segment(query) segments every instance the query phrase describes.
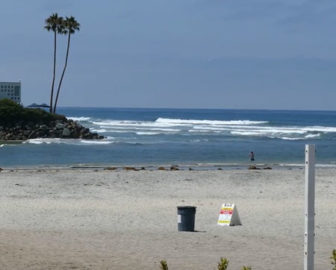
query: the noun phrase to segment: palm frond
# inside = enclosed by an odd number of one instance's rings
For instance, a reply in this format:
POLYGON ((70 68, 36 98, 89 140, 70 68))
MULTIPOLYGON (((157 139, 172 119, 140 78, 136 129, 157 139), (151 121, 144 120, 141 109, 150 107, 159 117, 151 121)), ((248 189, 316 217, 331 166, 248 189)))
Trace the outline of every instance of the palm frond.
POLYGON ((73 16, 69 17, 66 17, 65 22, 64 24, 67 30, 71 34, 75 33, 75 32, 80 30, 80 25, 73 16))
POLYGON ((63 19, 62 17, 59 17, 57 13, 53 13, 52 15, 45 20, 45 26, 44 28, 48 31, 54 31, 52 32, 58 31, 58 28, 63 19))

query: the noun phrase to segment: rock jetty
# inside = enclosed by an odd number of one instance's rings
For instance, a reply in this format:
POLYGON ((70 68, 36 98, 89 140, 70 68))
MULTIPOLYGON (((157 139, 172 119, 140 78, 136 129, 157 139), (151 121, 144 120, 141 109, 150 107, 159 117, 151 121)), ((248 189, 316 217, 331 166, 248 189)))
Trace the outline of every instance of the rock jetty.
POLYGON ((61 115, 49 113, 41 109, 24 108, 23 106, 7 99, 0 99, 0 141, 20 141, 37 138, 49 138, 90 139, 103 139, 104 137, 92 132, 87 128, 82 126, 76 122, 61 115))
POLYGON ((18 122, 13 125, 9 127, 4 126, 0 126, 0 140, 24 140, 38 138, 53 138, 88 139, 102 139, 105 137, 99 135, 96 133, 92 133, 89 129, 82 126, 76 122, 72 120, 64 118, 63 120, 57 120, 48 122, 50 123, 40 124, 35 124, 31 122, 26 123, 18 122))

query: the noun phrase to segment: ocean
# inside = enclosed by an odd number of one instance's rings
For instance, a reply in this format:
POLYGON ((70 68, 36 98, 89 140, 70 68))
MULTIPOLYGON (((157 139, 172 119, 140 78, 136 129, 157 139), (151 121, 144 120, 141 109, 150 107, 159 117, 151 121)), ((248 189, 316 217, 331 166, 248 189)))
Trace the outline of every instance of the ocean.
POLYGON ((249 152, 254 151, 256 163, 273 165, 292 164, 304 164, 304 144, 316 144, 316 157, 317 163, 329 166, 336 165, 336 111, 299 111, 253 110, 199 109, 154 109, 100 108, 60 108, 58 112, 78 122, 92 131, 104 135, 106 139, 98 141, 63 139, 33 139, 20 144, 0 144, 0 167, 53 166, 91 166, 181 164, 183 165, 210 164, 236 165, 249 163, 249 152))

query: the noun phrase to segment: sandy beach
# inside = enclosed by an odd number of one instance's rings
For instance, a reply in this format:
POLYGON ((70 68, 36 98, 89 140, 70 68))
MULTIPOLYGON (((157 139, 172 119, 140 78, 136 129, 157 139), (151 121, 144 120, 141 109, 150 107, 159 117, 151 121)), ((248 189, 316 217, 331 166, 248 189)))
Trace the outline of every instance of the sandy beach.
MULTIPOLYGON (((281 169, 250 171, 246 169, 201 171, 114 171, 91 169, 47 169, 3 170, 0 174, 0 198, 1 202, 0 215, 0 269, 159 269, 159 261, 163 259, 168 261, 169 269, 214 269, 221 256, 230 260, 229 269, 240 269, 244 264, 260 270, 279 269, 303 269, 304 190, 304 170, 300 168, 285 168, 281 169), (197 207, 195 232, 178 232, 176 207, 180 205, 192 205, 197 207), (220 208, 223 202, 231 202, 237 205, 243 226, 223 227, 216 225, 220 208)), ((331 269, 330 258, 332 249, 336 248, 336 196, 335 181, 336 168, 319 168, 316 173, 316 269, 322 270, 331 269)))

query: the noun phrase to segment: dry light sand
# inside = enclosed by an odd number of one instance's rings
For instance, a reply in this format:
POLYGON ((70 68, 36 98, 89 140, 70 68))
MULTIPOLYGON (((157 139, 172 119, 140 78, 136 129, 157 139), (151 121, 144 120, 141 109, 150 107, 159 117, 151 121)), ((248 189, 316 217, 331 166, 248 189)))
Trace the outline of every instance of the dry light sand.
MULTIPOLYGON (((238 270, 244 265, 251 265, 252 269, 265 270, 303 269, 304 187, 304 169, 292 169, 249 171, 244 169, 238 170, 208 171, 123 171, 47 169, 43 170, 21 170, 15 171, 5 170, 0 173, 0 253, 0 269, 147 269, 159 269, 159 260, 164 259, 168 260, 169 269, 213 270, 221 256, 230 260, 229 269, 238 270), (196 232, 178 232, 176 207, 180 205, 197 205, 196 222, 196 232), (221 227, 216 224, 222 202, 234 202, 237 206, 243 225, 232 227, 221 227)), ((316 270, 332 269, 329 259, 332 249, 336 248, 336 169, 324 168, 316 171, 316 270)))

